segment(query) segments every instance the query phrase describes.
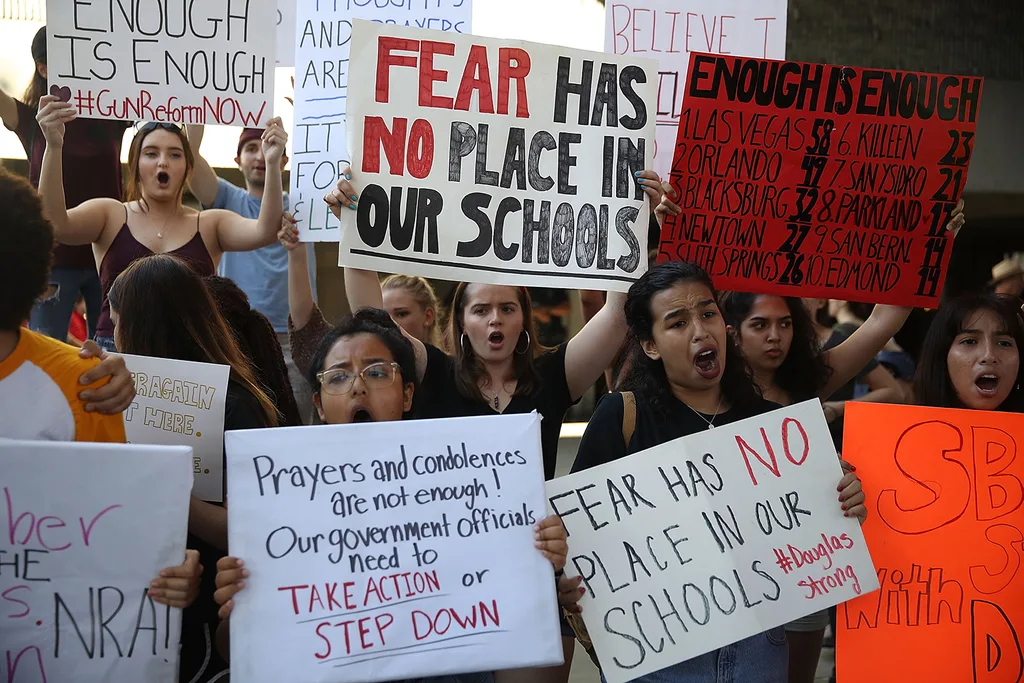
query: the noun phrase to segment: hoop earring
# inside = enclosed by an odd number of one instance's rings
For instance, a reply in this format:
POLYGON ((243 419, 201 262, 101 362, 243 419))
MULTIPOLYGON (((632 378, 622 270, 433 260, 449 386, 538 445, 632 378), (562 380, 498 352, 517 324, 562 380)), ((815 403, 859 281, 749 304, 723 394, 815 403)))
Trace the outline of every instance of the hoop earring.
MULTIPOLYGON (((466 335, 467 334, 463 333, 460 336, 460 347, 463 351, 465 354, 466 350, 466 347, 465 343, 466 339, 466 335)), ((469 352, 473 350, 470 344, 469 352)))
POLYGON ((520 355, 524 355, 529 351, 531 344, 531 339, 528 331, 525 330, 522 332, 526 334, 527 342, 526 348, 522 351, 518 351, 518 344, 514 350, 516 354, 520 355))

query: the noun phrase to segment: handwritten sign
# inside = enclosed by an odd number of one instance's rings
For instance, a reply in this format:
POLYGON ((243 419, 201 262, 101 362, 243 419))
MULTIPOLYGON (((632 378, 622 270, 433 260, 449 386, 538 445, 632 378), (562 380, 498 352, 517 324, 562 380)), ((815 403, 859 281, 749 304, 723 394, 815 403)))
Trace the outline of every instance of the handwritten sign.
POLYGON ((691 60, 684 111, 681 116, 671 178, 683 213, 666 221, 658 260, 694 261, 709 271, 720 289, 914 306, 936 306, 954 243, 944 228, 967 179, 983 79, 693 54, 691 60))
POLYGON ((547 482, 548 503, 561 518, 569 534, 568 575, 584 577, 583 615, 608 683, 624 683, 878 588, 873 567, 857 521, 843 516, 835 486, 843 476, 819 402, 811 401, 665 443, 608 464, 547 482))
POLYGON ((339 223, 321 199, 334 188, 350 158, 346 141, 346 106, 350 73, 350 52, 353 34, 352 21, 358 18, 392 26, 413 26, 457 33, 469 33, 472 19, 471 0, 433 0, 419 3, 371 2, 364 0, 346 0, 342 2, 322 2, 318 0, 292 0, 298 9, 293 42, 296 63, 295 84, 295 125, 293 137, 293 171, 291 175, 291 190, 300 237, 304 241, 339 241, 339 223))
POLYGON ((148 586, 163 568, 181 564, 185 555, 189 492, 191 485, 188 448, 0 440, 0 603, 0 680, 14 683, 140 681, 163 683, 176 682, 181 612, 156 603, 147 594, 148 586))
POLYGON ((685 79, 691 51, 779 59, 785 59, 787 0, 760 0, 755 3, 743 0, 618 0, 606 2, 605 51, 620 55, 640 55, 658 60, 657 121, 654 161, 654 168, 665 179, 670 171, 685 89, 685 79))
POLYGON ((293 67, 295 60, 295 46, 296 4, 295 0, 278 0, 277 9, 277 20, 276 43, 277 56, 276 63, 278 67, 293 67))
POLYGON ((646 270, 649 207, 634 175, 648 166, 655 125, 646 103, 654 100, 654 62, 552 46, 359 23, 353 35, 349 143, 361 193, 357 211, 343 211, 339 261, 342 266, 498 284, 625 289, 646 270))
POLYGON ((230 432, 226 436, 229 477, 229 544, 231 553, 244 559, 251 575, 232 615, 232 671, 239 679, 254 683, 296 680, 337 683, 390 680, 562 663, 552 565, 534 548, 533 525, 545 516, 539 417, 535 414, 230 432))
POLYGON ((123 415, 127 439, 130 443, 165 445, 184 445, 192 448, 192 459, 195 482, 193 492, 200 499, 213 502, 223 502, 223 440, 226 399, 230 370, 229 366, 124 354, 124 358, 135 382, 136 398, 123 415))
POLYGON ((200 2, 88 2, 80 0, 47 0, 47 49, 49 86, 64 90, 81 117, 90 118, 171 122, 181 124, 215 124, 251 127, 264 125, 272 116, 274 84, 276 0, 204 0, 200 2))
POLYGON ((838 672, 840 681, 900 682, 910 680, 999 682, 1021 680, 1024 670, 1021 634, 1024 624, 1024 599, 1020 575, 1024 538, 1024 468, 1017 448, 1024 421, 1020 414, 848 403, 844 435, 844 456, 855 464, 868 494, 869 518, 863 529, 876 562, 880 592, 845 603, 838 613, 838 672), (936 656, 935 644, 941 645, 941 656, 936 656))

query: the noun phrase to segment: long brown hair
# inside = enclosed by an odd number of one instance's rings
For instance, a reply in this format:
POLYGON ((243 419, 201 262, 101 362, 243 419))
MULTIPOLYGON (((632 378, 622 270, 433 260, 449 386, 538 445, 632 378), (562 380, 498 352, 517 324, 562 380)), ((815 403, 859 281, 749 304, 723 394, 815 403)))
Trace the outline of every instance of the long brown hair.
POLYGON ((31 52, 35 68, 32 78, 23 95, 22 101, 33 109, 37 109, 39 100, 47 91, 47 79, 40 74, 39 67, 47 64, 46 26, 42 26, 36 33, 31 44, 31 52))
POLYGON ((261 404, 268 426, 279 426, 279 413, 258 382, 251 365, 242 353, 203 280, 185 261, 169 254, 157 254, 135 260, 116 278, 107 296, 111 309, 118 313, 116 336, 121 352, 171 359, 229 365, 231 379, 241 385, 261 404))
POLYGON ((186 172, 178 192, 178 202, 181 203, 183 196, 194 166, 194 155, 184 131, 178 125, 162 123, 158 124, 147 124, 140 128, 134 137, 129 148, 127 181, 124 202, 138 201, 144 209, 146 203, 142 193, 142 186, 139 168, 139 160, 145 139, 156 130, 164 130, 176 135, 180 139, 185 156, 186 166, 186 172))
MULTIPOLYGON (((446 343, 449 353, 455 357, 455 379, 457 388, 462 395, 473 400, 486 401, 479 387, 479 381, 487 377, 486 369, 467 341, 463 342, 466 290, 471 283, 460 282, 455 289, 449 322, 446 343)), ((535 396, 543 387, 536 365, 537 358, 552 350, 539 344, 533 317, 532 301, 525 287, 515 287, 523 318, 523 330, 529 337, 529 346, 521 354, 522 335, 517 339, 513 359, 513 369, 517 383, 515 395, 535 396)))

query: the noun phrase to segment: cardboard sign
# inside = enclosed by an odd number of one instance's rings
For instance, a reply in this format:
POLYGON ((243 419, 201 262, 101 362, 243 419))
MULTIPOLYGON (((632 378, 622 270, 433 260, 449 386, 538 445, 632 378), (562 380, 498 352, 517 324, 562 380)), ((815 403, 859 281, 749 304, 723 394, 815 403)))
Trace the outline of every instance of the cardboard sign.
POLYGON ((836 487, 843 475, 819 402, 814 400, 681 438, 609 463, 546 483, 549 505, 560 515, 570 536, 567 575, 584 577, 583 615, 608 683, 625 683, 878 588, 873 567, 858 521, 843 516, 836 487))
POLYGON ((278 0, 277 11, 277 20, 276 43, 277 57, 276 62, 278 67, 290 67, 295 65, 295 46, 296 4, 295 0, 278 0))
POLYGON ((359 202, 357 211, 343 211, 339 261, 342 266, 493 284, 624 290, 646 270, 649 205, 634 175, 649 166, 655 122, 646 105, 655 98, 655 62, 551 46, 359 23, 353 36, 349 138, 359 202))
POLYGON ((14 683, 142 681, 149 683, 176 682, 182 611, 157 604, 146 594, 150 584, 163 569, 184 561, 191 480, 188 448, 79 443, 0 441, 0 680, 14 683))
POLYGON ((910 680, 1000 682, 1022 680, 1024 665, 1021 632, 1024 627, 1024 593, 1019 570, 1024 552, 1024 467, 1018 449, 1024 418, 1020 414, 849 403, 845 415, 844 457, 854 463, 868 495, 869 518, 863 529, 876 563, 880 592, 845 603, 838 612, 838 680, 895 683, 910 680))
POLYGON ((777 59, 784 59, 787 23, 787 0, 763 0, 753 3, 748 0, 618 0, 606 2, 605 51, 621 55, 640 55, 658 60, 657 121, 654 161, 654 168, 664 179, 669 177, 682 105, 686 74, 691 51, 777 59))
POLYGON ((181 124, 215 124, 251 127, 262 126, 273 116, 276 0, 204 0, 200 2, 88 2, 80 0, 47 0, 47 38, 48 82, 51 92, 72 103, 81 117, 118 120, 171 122, 181 124))
POLYGON ((682 213, 664 223, 659 260, 692 261, 706 268, 718 289, 912 306, 936 306, 954 242, 944 227, 967 182, 983 79, 693 54, 691 60, 684 111, 681 116, 671 178, 682 213))
POLYGON ((354 1, 325 3, 318 0, 298 0, 293 47, 296 62, 295 81, 295 125, 292 137, 293 151, 291 190, 301 241, 339 241, 339 223, 323 201, 324 195, 334 189, 350 158, 346 142, 346 109, 354 19, 364 19, 392 26, 414 26, 458 33, 469 33, 472 19, 472 0, 432 0, 428 2, 411 3, 354 1))
POLYGON ((284 680, 332 683, 392 680, 562 663, 552 566, 534 546, 534 524, 546 516, 538 415, 523 415, 237 431, 226 434, 229 480, 229 544, 231 554, 243 559, 251 574, 232 614, 232 673, 251 683, 277 683, 284 680))
POLYGON ((229 366, 124 354, 124 358, 135 382, 136 398, 123 414, 127 439, 131 444, 182 445, 192 448, 193 473, 195 480, 193 494, 204 501, 223 502, 223 442, 226 399, 230 370, 229 366))

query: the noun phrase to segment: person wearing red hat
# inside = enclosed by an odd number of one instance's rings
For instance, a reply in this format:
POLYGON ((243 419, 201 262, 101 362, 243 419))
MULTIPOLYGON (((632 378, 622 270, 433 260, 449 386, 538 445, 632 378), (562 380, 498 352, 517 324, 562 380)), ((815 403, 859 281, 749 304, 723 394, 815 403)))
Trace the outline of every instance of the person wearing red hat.
MULTIPOLYGON (((301 373, 292 361, 288 333, 288 253, 280 243, 276 243, 253 251, 224 254, 217 273, 234 281, 247 296, 253 309, 263 314, 273 325, 287 366, 295 400, 304 422, 310 423, 313 411, 312 391, 301 373)), ((195 152, 195 165, 188 187, 204 207, 232 211, 247 218, 258 217, 263 199, 267 166, 261 147, 262 129, 246 128, 240 132, 234 160, 245 180, 245 189, 241 188, 218 176, 199 150, 204 131, 204 126, 190 125, 186 130, 195 152)), ((315 292, 315 267, 309 269, 311 289, 315 292)), ((313 263, 312 243, 307 248, 307 258, 313 263)), ((289 197, 283 194, 285 212, 289 210, 289 197)), ((286 153, 281 160, 282 171, 287 162, 286 153)))

